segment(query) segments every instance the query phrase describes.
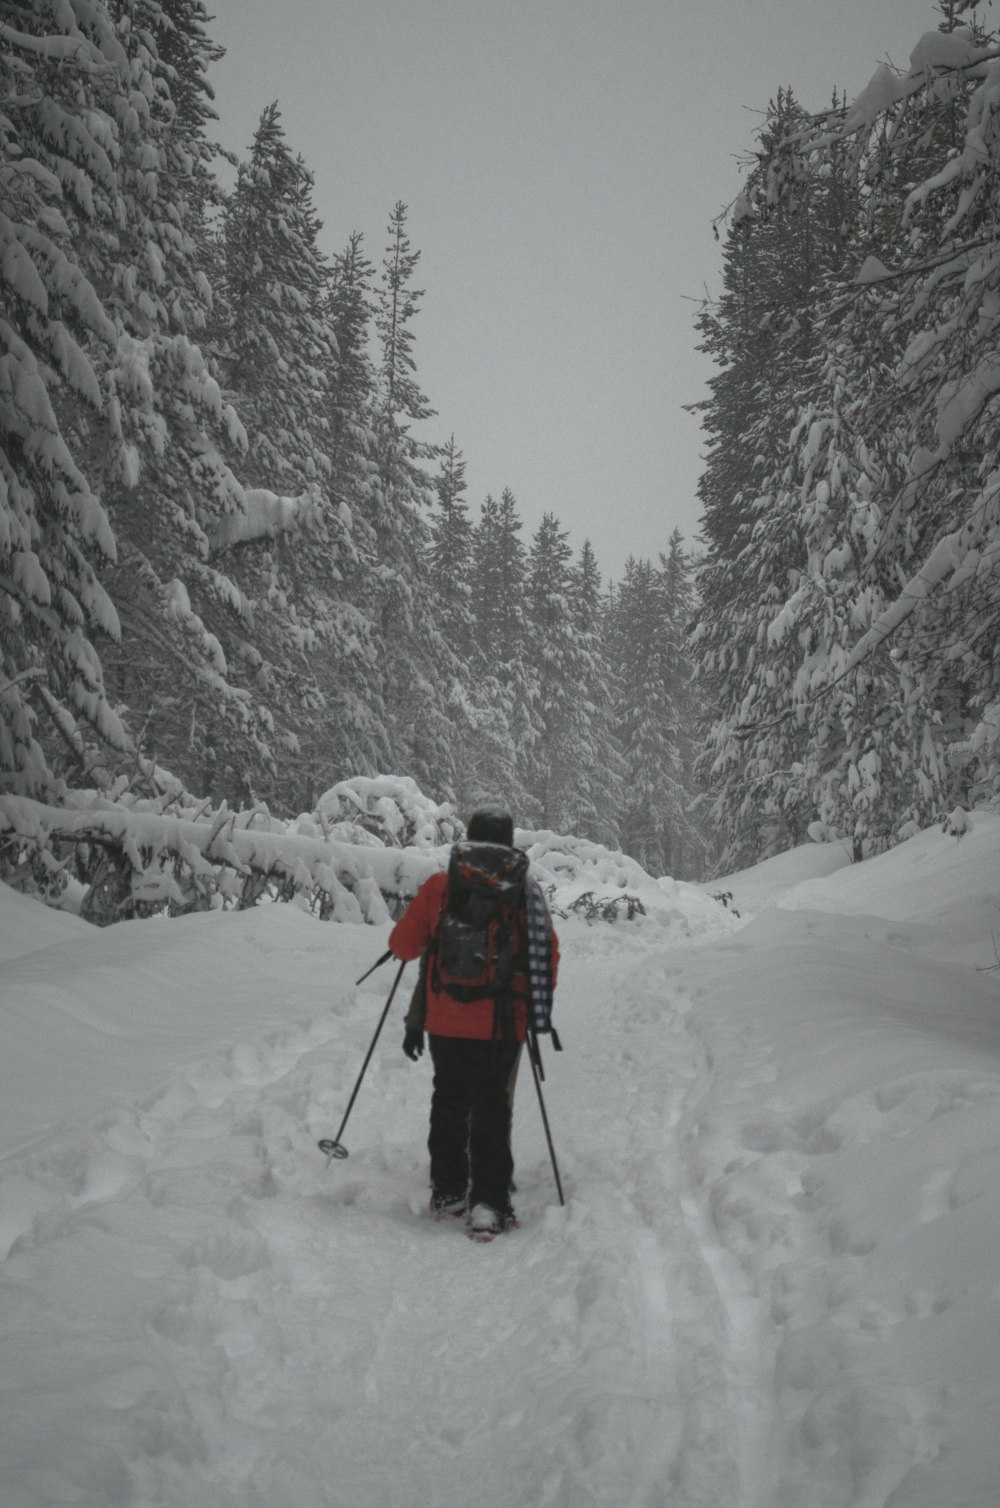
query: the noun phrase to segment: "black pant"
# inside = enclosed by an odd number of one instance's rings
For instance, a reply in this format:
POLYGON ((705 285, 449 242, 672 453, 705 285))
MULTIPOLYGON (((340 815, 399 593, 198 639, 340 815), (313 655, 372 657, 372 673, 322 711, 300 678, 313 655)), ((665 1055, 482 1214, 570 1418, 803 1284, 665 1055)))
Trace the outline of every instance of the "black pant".
POLYGON ((464 1196, 471 1177, 470 1204, 483 1203, 502 1213, 509 1208, 509 1188, 512 1171, 510 1144, 511 1105, 507 1087, 520 1048, 516 1041, 485 1041, 429 1035, 429 1047, 435 1070, 428 1145, 431 1162, 431 1185, 437 1194, 464 1196))

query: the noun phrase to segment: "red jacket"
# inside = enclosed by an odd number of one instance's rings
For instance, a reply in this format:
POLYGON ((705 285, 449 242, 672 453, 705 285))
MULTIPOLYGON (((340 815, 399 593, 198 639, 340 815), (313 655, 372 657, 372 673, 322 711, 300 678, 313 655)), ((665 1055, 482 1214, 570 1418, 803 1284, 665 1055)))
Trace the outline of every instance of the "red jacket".
MULTIPOLYGON (((448 874, 442 871, 434 874, 423 884, 406 911, 393 928, 389 938, 389 948, 401 960, 415 960, 425 951, 436 931, 445 900, 448 874)), ((490 998, 463 1003, 456 1001, 444 992, 435 990, 428 974, 426 1029, 432 1035, 490 1040, 493 1034, 494 1004, 490 998)), ((515 1025, 518 1040, 524 1042, 530 984, 525 970, 515 962, 513 985, 515 1025)), ((556 979, 559 957, 558 941, 553 928, 552 942, 553 985, 556 979)), ((523 931, 521 936, 515 935, 515 961, 524 956, 523 931)), ((524 929, 523 914, 518 925, 524 929)))

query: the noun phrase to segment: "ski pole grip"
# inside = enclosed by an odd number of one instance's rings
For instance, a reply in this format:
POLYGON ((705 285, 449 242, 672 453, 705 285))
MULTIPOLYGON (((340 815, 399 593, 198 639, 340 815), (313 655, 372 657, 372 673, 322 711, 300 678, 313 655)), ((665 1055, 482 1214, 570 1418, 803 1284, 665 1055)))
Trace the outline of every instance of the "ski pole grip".
POLYGON ((550 1035, 554 1051, 559 1052, 564 1051, 558 1034, 555 1028, 551 1026, 550 1031, 550 1035))

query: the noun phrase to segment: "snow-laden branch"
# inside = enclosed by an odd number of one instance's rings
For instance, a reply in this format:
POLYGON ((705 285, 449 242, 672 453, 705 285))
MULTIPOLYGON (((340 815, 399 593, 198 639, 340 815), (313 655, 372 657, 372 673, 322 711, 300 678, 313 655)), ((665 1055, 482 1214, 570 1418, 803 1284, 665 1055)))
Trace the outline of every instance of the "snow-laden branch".
POLYGON ((407 901, 443 860, 432 852, 357 847, 350 844, 302 836, 291 831, 257 831, 248 825, 254 813, 231 814, 224 808, 201 821, 105 803, 76 810, 50 806, 25 798, 0 796, 0 832, 48 849, 55 845, 89 843, 108 846, 119 852, 129 867, 128 880, 132 901, 148 906, 189 907, 197 893, 239 905, 247 896, 247 882, 258 879, 307 897, 325 918, 377 924, 388 919, 387 901, 407 901))
POLYGON ((965 561, 965 552, 962 547, 962 534, 953 533, 940 540, 927 559, 913 577, 908 581, 899 595, 882 613, 852 649, 847 659, 841 678, 848 675, 892 635, 922 602, 951 574, 957 574, 965 561))
POLYGON ((314 527, 320 520, 320 505, 315 493, 308 492, 296 497, 282 496, 261 488, 249 488, 245 490, 246 505, 243 511, 231 513, 220 520, 211 536, 211 550, 216 553, 259 540, 314 527))
MULTIPOLYGON (((329 790, 313 812, 288 820, 273 818, 265 807, 231 813, 225 804, 214 810, 177 790, 165 772, 147 768, 150 784, 164 788, 162 798, 151 800, 124 794, 118 799, 93 791, 71 791, 60 807, 21 797, 0 796, 0 854, 19 885, 59 894, 65 885, 64 871, 86 872, 88 888, 80 903, 81 915, 103 923, 164 911, 177 914, 196 910, 251 907, 262 899, 296 901, 329 920, 380 925, 406 905, 429 875, 446 867, 452 844, 466 832, 451 806, 434 804, 408 777, 356 777, 329 790)), ((546 830, 518 830, 514 841, 527 852, 532 872, 557 909, 611 921, 620 913, 692 935, 691 917, 698 913, 698 928, 718 929, 717 904, 698 887, 648 873, 635 859, 591 841, 546 830)))

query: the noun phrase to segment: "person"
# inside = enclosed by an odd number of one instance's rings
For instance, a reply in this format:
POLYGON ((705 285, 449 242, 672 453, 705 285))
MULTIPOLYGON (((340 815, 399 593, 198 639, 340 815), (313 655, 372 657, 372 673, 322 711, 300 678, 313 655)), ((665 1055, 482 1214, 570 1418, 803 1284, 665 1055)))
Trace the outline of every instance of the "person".
POLYGON ((454 847, 449 872, 438 872, 426 880, 388 937, 390 951, 401 960, 421 959, 420 978, 407 1019, 403 1050, 414 1061, 423 1053, 425 1029, 434 1071, 428 1143, 433 1213, 469 1217, 470 1233, 488 1236, 504 1231, 514 1219, 510 1195, 513 1165, 510 1147, 513 1081, 529 1025, 536 1031, 548 1031, 559 957, 558 942, 540 886, 527 875, 527 857, 514 847, 513 817, 501 808, 480 808, 469 817, 466 841, 454 847), (458 859, 522 876, 515 902, 502 920, 509 963, 489 992, 475 998, 457 998, 446 989, 438 956, 440 931, 449 903, 449 874, 458 859))

